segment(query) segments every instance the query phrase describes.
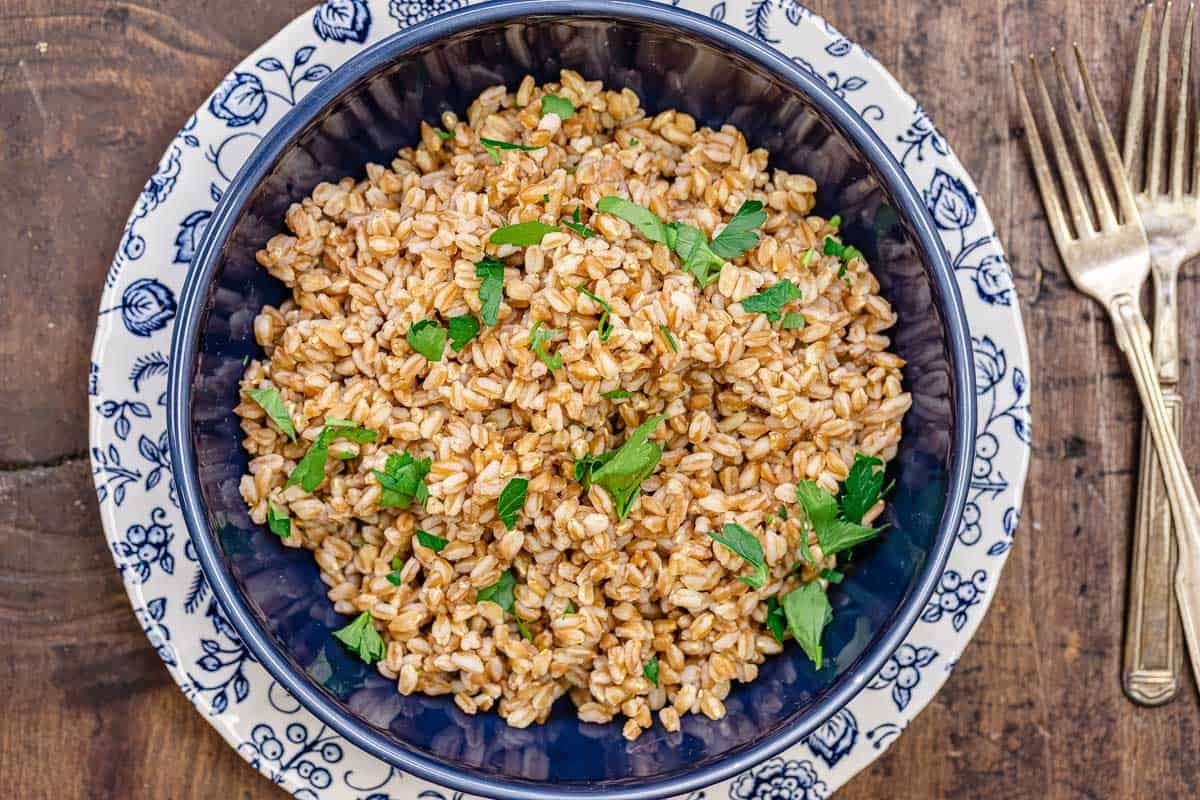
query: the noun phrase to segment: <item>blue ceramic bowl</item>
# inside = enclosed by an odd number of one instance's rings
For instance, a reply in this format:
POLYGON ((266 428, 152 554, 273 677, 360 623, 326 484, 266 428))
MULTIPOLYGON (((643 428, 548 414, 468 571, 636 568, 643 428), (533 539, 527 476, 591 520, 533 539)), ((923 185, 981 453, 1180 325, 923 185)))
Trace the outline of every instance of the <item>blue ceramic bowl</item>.
POLYGON ((472 794, 516 800, 644 800, 682 794, 732 776, 801 740, 863 689, 918 618, 944 566, 963 508, 974 435, 973 375, 969 339, 954 275, 918 193, 864 121, 819 79, 771 49, 728 26, 663 5, 615 0, 523 0, 470 8, 421 24, 366 49, 319 84, 266 136, 227 190, 207 228, 183 291, 172 349, 169 395, 169 435, 180 498, 196 550, 215 595, 255 657, 308 709, 351 741, 397 768, 472 794), (397 149, 418 139, 418 123, 451 108, 460 113, 486 85, 515 85, 526 72, 547 81, 565 67, 638 93, 647 109, 680 108, 708 124, 734 123, 781 168, 812 175, 819 182, 818 211, 843 215, 845 237, 865 252, 899 316, 893 346, 908 362, 904 377, 914 397, 898 458, 888 468, 898 485, 886 516, 891 528, 877 544, 859 548, 845 582, 831 592, 835 618, 825 634, 826 666, 817 672, 796 646, 765 662, 755 683, 734 687, 722 721, 689 714, 676 734, 654 726, 633 744, 622 739, 619 723, 581 724, 565 698, 546 724, 511 730, 495 714, 463 715, 448 697, 400 696, 393 683, 345 652, 329 634, 347 621, 332 610, 310 552, 285 548, 249 519, 236 487, 247 465, 234 408, 245 355, 258 355, 251 324, 263 303, 279 303, 286 290, 256 265, 254 254, 282 225, 284 210, 320 182, 363 173, 366 161, 388 162, 397 149))

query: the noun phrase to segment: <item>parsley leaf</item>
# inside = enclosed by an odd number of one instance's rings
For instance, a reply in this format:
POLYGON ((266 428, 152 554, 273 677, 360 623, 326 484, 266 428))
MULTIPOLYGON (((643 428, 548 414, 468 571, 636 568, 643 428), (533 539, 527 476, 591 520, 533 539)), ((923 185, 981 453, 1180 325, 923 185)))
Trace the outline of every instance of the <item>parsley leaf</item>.
POLYGON ((643 674, 645 678, 653 683, 656 687, 659 686, 659 681, 660 667, 658 657, 656 653, 644 666, 643 670, 643 674))
POLYGON ((448 544, 447 540, 429 533, 423 530, 416 530, 416 536, 417 540, 421 545, 430 549, 435 552, 441 552, 448 544))
POLYGON ((683 271, 693 274, 702 288, 716 281, 724 264, 724 260, 715 254, 709 246, 702 231, 696 227, 683 223, 674 222, 669 225, 670 246, 683 262, 683 271))
POLYGON ((517 518, 525 503, 527 492, 528 480, 524 478, 513 477, 502 491, 498 499, 498 515, 507 530, 512 530, 515 526, 517 518))
POLYGON ((430 470, 432 462, 431 458, 415 459, 406 452, 389 454, 384 471, 372 470, 374 476, 383 489, 379 501, 380 507, 410 508, 414 501, 422 507, 428 498, 428 490, 424 481, 430 470))
POLYGON ((778 515, 781 519, 785 521, 789 519, 789 514, 786 506, 781 503, 778 511, 778 515))
POLYGON ((480 316, 485 325, 496 326, 500 305, 503 295, 505 266, 503 262, 491 256, 485 256, 482 260, 476 263, 476 276, 482 279, 478 292, 482 305, 480 316))
MULTIPOLYGON (((798 483, 796 493, 798 502, 805 510, 825 556, 833 555, 852 548, 874 538, 883 529, 870 527, 838 517, 839 510, 837 500, 814 482, 805 480, 798 483)), ((809 555, 806 560, 812 561, 809 555)))
POLYGON ((548 224, 535 220, 500 227, 490 235, 489 242, 495 244, 509 244, 517 246, 527 246, 538 245, 547 234, 561 230, 557 226, 548 224))
POLYGON ((832 616, 832 610, 825 591, 818 582, 814 581, 801 586, 783 597, 782 605, 792 636, 813 662, 817 669, 822 668, 823 658, 821 639, 824 628, 832 616))
POLYGON ((501 150, 532 151, 541 149, 545 146, 534 146, 510 143, 500 140, 491 139, 484 137, 479 138, 480 143, 498 166, 501 162, 499 152, 501 150))
POLYGON ((842 486, 838 498, 843 518, 854 523, 861 523, 864 514, 872 508, 886 491, 883 487, 884 479, 883 462, 878 458, 856 452, 854 461, 842 486))
POLYGON ((540 360, 551 370, 561 369, 562 365, 562 358, 560 354, 549 355, 543 346, 560 333, 558 329, 542 328, 543 323, 539 320, 534 325, 530 332, 530 347, 540 360))
POLYGON ((575 113, 575 109, 573 105, 567 98, 556 95, 544 95, 541 100, 541 112, 544 117, 547 114, 552 113, 558 116, 560 120, 564 121, 573 117, 575 113))
POLYGON ((449 318, 448 323, 449 335, 452 349, 456 352, 460 352, 478 333, 480 329, 479 319, 472 315, 463 315, 449 318))
MULTIPOLYGON (((661 445, 648 441, 650 435, 667 416, 663 414, 650 418, 635 429, 620 448, 593 458, 589 463, 585 475, 585 489, 587 483, 594 483, 605 489, 612 499, 620 520, 625 520, 641 489, 641 483, 653 473, 661 458, 664 449, 661 445)), ((576 472, 578 477, 580 469, 577 461, 576 472)))
POLYGON ((823 252, 826 255, 833 255, 838 257, 842 262, 838 272, 839 279, 845 275, 847 266, 852 260, 863 257, 862 252, 852 245, 847 245, 840 242, 831 236, 826 236, 824 241, 823 252))
POLYGON ((267 523, 269 531, 283 539, 290 537, 291 522, 289 517, 284 510, 280 508, 273 502, 269 500, 268 504, 267 523))
POLYGON ((740 301, 743 310, 748 313, 756 312, 765 314, 769 321, 774 322, 780 320, 782 306, 791 301, 802 297, 802 293, 789 279, 783 278, 770 287, 740 301))
POLYGON ((598 322, 597 331, 600 341, 605 342, 611 337, 614 329, 610 317, 613 308, 606 302, 592 292, 585 288, 586 283, 581 283, 576 289, 589 298, 602 309, 602 313, 598 322))
POLYGON ((675 338, 667 325, 664 324, 659 326, 661 331, 666 339, 668 344, 675 353, 679 352, 675 338))
POLYGON ((633 395, 630 391, 622 389, 618 389, 601 393, 601 397, 606 399, 613 400, 629 398, 633 395))
POLYGON ((763 588, 769 575, 761 544, 755 536, 741 525, 734 523, 725 523, 721 534, 711 530, 707 532, 710 537, 739 556, 754 568, 754 572, 749 576, 737 576, 738 580, 753 588, 763 588))
POLYGON ((757 200, 746 200, 721 232, 711 241, 710 250, 719 257, 727 260, 737 258, 757 244, 760 236, 753 229, 762 225, 767 220, 767 213, 763 209, 763 204, 757 200))
POLYGON ((288 410, 277 389, 273 387, 265 387, 265 388, 246 390, 245 394, 258 404, 273 422, 295 443, 297 435, 288 410))
POLYGON ((766 600, 766 607, 767 613, 765 623, 768 629, 776 640, 781 643, 783 642, 787 627, 786 616, 777 598, 771 597, 766 600))
POLYGON ((610 451, 596 456, 586 453, 574 461, 574 475, 576 480, 580 482, 585 493, 590 487, 594 473, 598 470, 612 458, 616 451, 610 451))
POLYGON ((616 196, 607 196, 600 199, 596 207, 598 211, 611 214, 625 220, 635 227, 650 241, 661 243, 668 243, 668 229, 666 223, 653 212, 629 200, 616 196))
POLYGON ((827 223, 828 227, 836 231, 840 226, 842 222, 842 218, 839 214, 835 214, 828 219, 827 223))
POLYGON ((783 318, 782 329, 787 330, 802 329, 806 323, 805 317, 800 312, 788 312, 783 318))
POLYGON ((577 609, 572 601, 568 601, 567 605, 564 611, 564 616, 568 614, 574 614, 578 613, 577 609))
POLYGON ((325 424, 314 442, 289 475, 286 485, 288 487, 299 484, 304 491, 313 492, 325 478, 325 463, 328 457, 330 444, 338 438, 344 438, 357 443, 374 442, 377 436, 376 432, 357 427, 352 421, 327 418, 325 424))
POLYGON ((386 652, 386 646, 382 638, 374 626, 370 612, 364 611, 350 624, 336 631, 332 635, 340 641, 352 652, 358 655, 360 659, 369 665, 383 658, 386 652))
POLYGON ((437 362, 441 360, 446 342, 447 331, 434 320, 422 320, 412 324, 406 335, 406 340, 411 347, 431 362, 437 362))
POLYGON ((440 128, 435 128, 434 131, 437 136, 443 141, 450 140, 455 138, 455 132, 451 131, 447 131, 440 128))
POLYGON ((586 239, 597 235, 596 231, 581 222, 581 209, 577 205, 572 214, 572 220, 568 221, 564 220, 563 224, 586 239))
POLYGON ((494 583, 479 590, 475 599, 477 603, 485 601, 492 602, 501 607, 502 610, 514 616, 521 636, 527 640, 532 640, 532 636, 526 624, 515 612, 515 599, 514 590, 516 581, 511 569, 506 569, 494 583))
POLYGON ((631 147, 636 147, 641 142, 635 137, 631 137, 628 141, 628 145, 631 147))
POLYGON ((833 584, 840 584, 844 578, 844 574, 834 569, 824 568, 820 572, 820 577, 828 581, 833 584))

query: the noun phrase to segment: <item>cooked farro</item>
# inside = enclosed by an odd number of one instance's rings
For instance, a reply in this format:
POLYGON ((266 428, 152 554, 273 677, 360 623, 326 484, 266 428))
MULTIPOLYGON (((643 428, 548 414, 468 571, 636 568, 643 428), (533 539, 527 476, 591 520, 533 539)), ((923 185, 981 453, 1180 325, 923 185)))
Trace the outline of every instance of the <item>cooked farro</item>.
MULTIPOLYGON (((339 613, 369 612, 387 647, 376 667, 404 693, 450 694, 467 714, 494 709, 516 728, 545 720, 557 698, 568 694, 585 722, 623 719, 623 735, 633 740, 657 718, 671 732, 689 711, 720 719, 732 681, 753 681, 762 662, 784 646, 767 631, 765 602, 833 567, 799 513, 775 517, 780 504, 794 504, 798 482, 808 479, 835 493, 858 452, 891 459, 911 397, 901 388, 901 359, 886 350, 895 316, 864 260, 822 255, 830 222, 812 215, 816 185, 810 177, 768 169, 768 156, 729 125, 713 131, 674 109, 648 115, 631 90, 612 91, 565 70, 559 84, 489 87, 460 118, 445 112, 439 122, 452 139, 422 123, 420 142, 387 165, 367 164, 365 177, 322 184, 285 214, 289 234, 276 235, 258 254, 259 264, 293 290, 289 301, 260 311, 253 328, 266 356, 247 365, 242 388, 277 388, 300 438, 294 443, 248 398, 237 406, 251 463, 240 489, 255 521, 265 523, 271 505, 291 519, 284 545, 311 549, 339 613), (761 200, 768 214, 755 247, 722 267, 714 283, 702 289, 665 244, 649 242, 621 217, 594 211, 607 194, 629 198, 667 220, 687 221, 712 238, 747 199, 761 200), (635 427, 658 413, 668 417, 652 436, 665 450, 626 519, 619 521, 611 496, 596 484, 583 493, 574 473, 575 458, 618 448, 635 427), (481 314, 478 264, 487 254, 505 261, 499 322, 435 362, 414 351, 405 334, 418 321, 481 314), (329 419, 347 420, 376 434, 373 442, 332 438, 323 482, 310 493, 287 479, 329 419), (425 507, 380 507, 390 454, 429 458, 425 507), (803 315, 803 327, 787 328, 737 303, 786 277, 803 293, 787 309, 803 315), (532 220, 557 225, 579 207, 593 237, 563 226, 531 247, 487 244, 490 233, 505 225, 532 220), (759 541, 769 574, 758 590, 742 581, 747 563, 707 534, 740 524, 759 541), (511 531, 498 518, 497 499, 514 476, 529 479, 523 509, 511 531), (475 595, 510 569, 516 580, 511 608, 532 638, 523 639, 513 614, 475 595), (559 332, 547 345, 564 365, 554 371, 530 348, 531 329, 536 322, 559 332), (567 98, 577 110, 567 121, 540 111, 546 93, 567 98), (484 152, 481 137, 539 148, 484 152), (602 342, 597 328, 604 310, 592 294, 610 308, 611 336, 602 342), (418 528, 447 541, 439 552, 416 541, 418 528), (795 571, 804 538, 816 561, 795 571), (644 672, 657 657, 657 686, 644 672)), ((881 500, 863 518, 868 524, 883 509, 881 500)))

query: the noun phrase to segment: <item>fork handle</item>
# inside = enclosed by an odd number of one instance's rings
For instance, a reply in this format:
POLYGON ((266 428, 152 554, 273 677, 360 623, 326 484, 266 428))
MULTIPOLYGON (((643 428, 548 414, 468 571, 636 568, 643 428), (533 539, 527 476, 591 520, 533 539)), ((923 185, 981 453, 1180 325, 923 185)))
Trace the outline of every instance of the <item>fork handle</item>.
POLYGON ((1129 294, 1119 294, 1110 301, 1109 306, 1118 345, 1128 358, 1157 451, 1175 523, 1179 559, 1174 585, 1194 675, 1200 676, 1200 501, 1191 482, 1178 440, 1170 421, 1157 375, 1150 345, 1150 332, 1135 297, 1129 294))
POLYGON ((1177 313, 1177 266, 1161 268, 1156 264, 1152 274, 1155 300, 1153 327, 1153 353, 1159 381, 1165 384, 1178 384, 1180 374, 1179 355, 1179 331, 1177 313))
MULTIPOLYGON (((1176 565, 1173 520, 1160 465, 1148 423, 1142 426, 1138 490, 1125 631, 1124 665, 1122 685, 1127 696, 1136 703, 1149 706, 1165 704, 1176 695, 1180 682, 1181 631, 1172 580, 1176 565)), ((1176 391, 1166 391, 1163 398, 1177 437, 1182 427, 1182 398, 1176 391)))

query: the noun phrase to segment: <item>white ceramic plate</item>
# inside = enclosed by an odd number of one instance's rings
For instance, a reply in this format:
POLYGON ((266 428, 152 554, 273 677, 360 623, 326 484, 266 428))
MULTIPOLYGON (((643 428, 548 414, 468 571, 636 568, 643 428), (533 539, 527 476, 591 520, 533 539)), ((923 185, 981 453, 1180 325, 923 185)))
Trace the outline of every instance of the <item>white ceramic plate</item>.
MULTIPOLYGON (((328 0, 289 24, 236 68, 175 137, 128 219, 103 295, 88 385, 93 472, 106 534, 139 622, 176 681, 198 710, 254 767, 297 797, 318 800, 462 800, 461 795, 404 775, 346 742, 300 706, 256 663, 208 592, 179 510, 168 456, 164 401, 167 358, 176 309, 175 300, 198 240, 221 193, 264 133, 310 88, 363 47, 404 27, 467 4, 466 0, 328 0)), ((963 523, 939 587, 910 635, 866 689, 805 742, 726 783, 693 794, 689 800, 821 800, 878 757, 942 686, 985 612, 1012 542, 1030 450, 1028 354, 1011 275, 994 227, 970 178, 922 109, 871 56, 794 0, 677 0, 676 4, 736 26, 779 49, 822 78, 868 122, 893 151, 925 198, 957 271, 973 340, 979 419, 972 483, 963 523)))

